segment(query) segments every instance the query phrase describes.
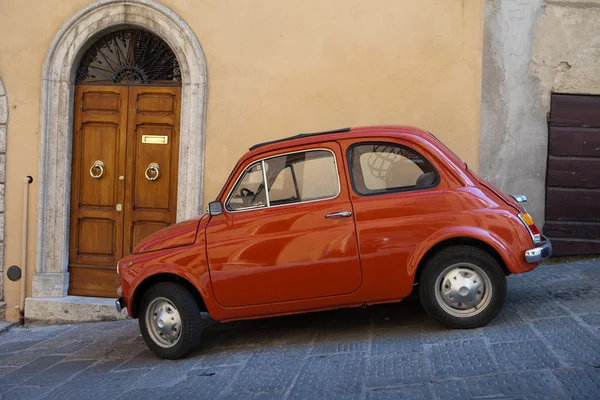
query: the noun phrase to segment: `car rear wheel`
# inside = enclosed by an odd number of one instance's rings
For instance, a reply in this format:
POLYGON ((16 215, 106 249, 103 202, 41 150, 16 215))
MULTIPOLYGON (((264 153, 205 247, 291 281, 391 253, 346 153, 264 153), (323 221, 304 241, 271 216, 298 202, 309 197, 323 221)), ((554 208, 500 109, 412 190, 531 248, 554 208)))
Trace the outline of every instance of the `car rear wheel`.
POLYGON ((161 282, 149 288, 142 298, 139 319, 140 330, 147 346, 159 357, 169 359, 178 359, 183 357, 200 344, 202 325, 200 309, 195 299, 187 289, 173 282, 161 282))
POLYGON ((495 318, 501 310, 505 300, 507 284, 505 275, 497 260, 487 252, 478 248, 469 246, 455 246, 443 250, 433 256, 426 265, 419 283, 419 293, 421 302, 426 312, 432 317, 452 328, 474 328, 484 326, 495 318))

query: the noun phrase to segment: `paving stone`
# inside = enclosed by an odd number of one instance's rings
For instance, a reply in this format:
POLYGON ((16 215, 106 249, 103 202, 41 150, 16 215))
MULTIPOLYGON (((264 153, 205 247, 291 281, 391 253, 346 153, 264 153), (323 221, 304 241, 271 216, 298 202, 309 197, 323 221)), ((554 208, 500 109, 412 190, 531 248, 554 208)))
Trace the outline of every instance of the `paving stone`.
POLYGON ((36 359, 42 355, 34 350, 25 350, 27 351, 16 352, 14 353, 0 354, 0 366, 5 367, 21 367, 31 362, 36 359))
POLYGON ((38 374, 27 380, 22 383, 23 386, 38 386, 45 387, 54 386, 68 379, 84 370, 95 362, 92 360, 85 360, 81 361, 71 361, 61 362, 44 371, 42 374, 38 374))
POLYGON ((559 267, 544 267, 535 269, 533 272, 523 274, 511 275, 508 280, 509 289, 511 285, 542 285, 547 287, 558 286, 566 283, 575 282, 581 282, 586 280, 585 270, 577 267, 563 266, 559 267))
POLYGON ((501 371, 511 372, 525 370, 535 370, 547 368, 553 369, 558 368, 563 366, 557 358, 540 340, 533 340, 532 341, 516 342, 500 343, 491 345, 491 350, 495 357, 501 371))
POLYGON ((418 326, 411 326, 407 327, 401 327, 382 329, 374 329, 371 347, 371 355, 394 354, 402 354, 414 352, 422 352, 424 341, 422 327, 418 326))
POLYGON ((431 346, 430 361, 431 359, 432 377, 436 380, 441 380, 453 378, 460 378, 473 377, 490 374, 498 372, 498 368, 495 365, 489 352, 483 340, 479 339, 472 340, 449 342, 431 346))
POLYGON ((359 353, 350 353, 346 354, 333 354, 308 357, 301 370, 296 382, 289 395, 288 399, 299 399, 315 398, 331 399, 340 398, 348 399, 360 397, 363 385, 365 372, 365 359, 363 354, 359 353))
POLYGON ((423 326, 423 340, 425 344, 432 344, 447 341, 455 341, 479 339, 483 337, 483 333, 481 329, 450 329, 438 323, 435 324, 423 326))
POLYGON ((270 391, 249 393, 249 392, 238 391, 236 392, 228 393, 219 397, 219 399, 226 400, 237 400, 241 399, 248 400, 262 400, 281 399, 285 398, 286 392, 284 391, 270 391))
POLYGON ((254 353, 253 349, 247 348, 218 348, 205 352, 200 352, 195 355, 194 359, 196 362, 195 366, 200 368, 233 365, 241 365, 247 362, 254 353))
POLYGON ((431 372, 424 353, 407 353, 405 354, 398 354, 368 357, 366 361, 366 386, 369 388, 389 388, 405 384, 430 382, 431 372))
POLYGON ((35 359, 26 365, 13 371, 11 373, 4 376, 0 379, 0 385, 11 384, 19 384, 49 368, 63 359, 63 356, 43 356, 35 359))
MULTIPOLYGON (((159 391, 162 389, 170 387, 178 384, 186 378, 188 372, 193 369, 195 364, 194 360, 164 360, 156 359, 153 369, 149 364, 147 368, 131 370, 137 374, 143 374, 129 386, 133 389, 146 389, 155 388, 159 391)), ((115 369, 115 372, 127 375, 130 371, 125 372, 115 369)))
POLYGON ((247 392, 252 393, 266 393, 283 392, 290 386, 295 376, 302 365, 302 355, 295 356, 287 354, 279 354, 276 352, 270 352, 252 356, 245 365, 233 379, 232 391, 235 393, 247 392))
POLYGON ((172 394, 171 389, 163 387, 153 388, 151 389, 147 388, 139 389, 135 389, 127 391, 115 399, 126 400, 160 400, 165 399, 176 398, 172 394))
POLYGON ((331 330, 327 329, 319 332, 315 340, 315 344, 310 354, 342 353, 363 352, 369 349, 370 334, 368 329, 359 327, 354 329, 337 329, 331 330))
POLYGON ((144 369, 149 370, 155 367, 160 360, 156 355, 147 349, 142 351, 122 364, 115 368, 115 371, 125 371, 131 369, 144 369))
POLYGON ((172 386, 164 398, 173 399, 181 399, 200 396, 206 399, 212 399, 219 398, 222 393, 227 389, 236 370, 231 367, 222 368, 221 366, 216 368, 191 370, 187 375, 186 379, 176 385, 172 386))
POLYGON ((542 335, 555 354, 573 367, 600 365, 600 338, 597 334, 578 323, 574 318, 559 318, 536 321, 531 323, 542 335))
POLYGON ((90 340, 63 340, 55 338, 49 340, 43 341, 29 349, 41 355, 70 355, 86 347, 93 342, 90 340))
POLYGON ((596 367, 594 368, 588 368, 564 370, 555 371, 555 375, 561 384, 563 390, 567 396, 567 398, 574 399, 600 399, 600 368, 596 367))
POLYGON ((29 340, 15 341, 5 342, 0 345, 0 354, 13 353, 19 352, 27 349, 43 341, 43 339, 38 339, 36 340, 29 340))
POLYGON ((18 368, 16 367, 0 367, 0 379, 4 376, 10 373, 16 369, 18 368))
POLYGON ((122 362, 118 361, 109 361, 100 363, 88 368, 64 384, 49 393, 47 399, 65 400, 70 399, 76 400, 96 398, 99 394, 103 399, 115 398, 120 395, 130 387, 141 374, 140 370, 132 370, 125 374, 120 372, 114 373, 111 372, 122 362))
POLYGON ((15 385, 0 385, 0 396, 4 396, 4 394, 9 392, 15 388, 15 385))
POLYGON ((442 382, 438 384, 433 385, 433 390, 436 396, 440 399, 447 399, 451 400, 460 399, 556 399, 562 398, 561 388, 555 386, 555 380, 551 375, 541 372, 533 371, 531 372, 523 372, 508 374, 503 374, 474 379, 442 382))
POLYGON ((598 298, 600 298, 600 290, 594 286, 595 287, 577 287, 575 284, 570 287, 562 287, 559 289, 548 292, 550 297, 557 300, 559 304, 567 308, 572 312, 576 314, 581 314, 585 313, 596 312, 600 309, 598 303, 598 298))
POLYGON ((492 343, 512 341, 522 341, 536 339, 537 337, 532 328, 521 318, 513 307, 507 306, 496 319, 489 324, 481 329, 484 336, 492 343))
POLYGON ((512 304, 529 319, 533 319, 550 317, 563 316, 569 315, 569 312, 560 306, 557 301, 549 297, 547 290, 539 286, 520 286, 513 288, 507 292, 507 304, 512 304))
POLYGON ((600 327, 600 313, 598 314, 593 314, 585 315, 581 316, 582 320, 583 320, 588 324, 596 327, 600 327))
POLYGON ((143 341, 133 340, 125 336, 110 336, 100 340, 95 341, 68 357, 68 360, 81 360, 85 359, 104 360, 125 360, 135 356, 143 351, 147 349, 147 348, 143 341))
POLYGON ((427 385, 412 385, 410 386, 402 386, 395 388, 389 388, 367 389, 366 400, 420 400, 427 400, 434 399, 433 395, 427 385))
POLYGON ((73 329, 73 326, 63 325, 58 326, 36 326, 14 327, 8 332, 2 335, 2 342, 42 340, 49 340, 70 330, 73 329))
POLYGON ((25 400, 23 399, 32 400, 36 400, 44 398, 48 392, 48 388, 44 387, 28 386, 21 387, 16 387, 12 390, 2 395, 2 400, 25 400))

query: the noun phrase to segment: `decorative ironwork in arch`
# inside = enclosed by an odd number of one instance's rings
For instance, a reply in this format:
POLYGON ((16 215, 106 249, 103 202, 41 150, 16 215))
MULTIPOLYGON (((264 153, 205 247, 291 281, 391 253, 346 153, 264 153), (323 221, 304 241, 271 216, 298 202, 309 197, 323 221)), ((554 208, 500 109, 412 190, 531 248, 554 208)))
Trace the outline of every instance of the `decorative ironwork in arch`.
POLYGON ((153 83, 160 83, 181 84, 181 73, 177 58, 166 42, 153 33, 140 29, 127 28, 112 32, 96 40, 83 56, 76 73, 75 83, 142 83, 146 84, 153 83))

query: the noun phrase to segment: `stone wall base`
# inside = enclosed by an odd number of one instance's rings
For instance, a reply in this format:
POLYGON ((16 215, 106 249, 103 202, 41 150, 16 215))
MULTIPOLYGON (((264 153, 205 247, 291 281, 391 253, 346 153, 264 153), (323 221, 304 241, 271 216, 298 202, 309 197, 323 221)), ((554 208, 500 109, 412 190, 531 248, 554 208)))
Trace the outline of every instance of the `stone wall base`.
POLYGON ((27 298, 25 305, 25 323, 32 323, 57 324, 122 320, 128 318, 127 311, 117 312, 114 305, 116 299, 75 296, 67 296, 60 298, 27 298))

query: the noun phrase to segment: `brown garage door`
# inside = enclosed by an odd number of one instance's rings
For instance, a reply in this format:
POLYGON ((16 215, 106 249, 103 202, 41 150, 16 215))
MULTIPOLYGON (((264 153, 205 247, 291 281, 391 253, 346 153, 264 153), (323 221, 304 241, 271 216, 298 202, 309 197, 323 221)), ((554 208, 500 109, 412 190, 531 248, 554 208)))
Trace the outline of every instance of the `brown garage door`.
POLYGON ((549 139, 546 181, 546 200, 544 233, 553 241, 554 255, 567 255, 600 253, 600 96, 592 96, 553 94, 551 101, 551 111, 549 121, 549 139))

